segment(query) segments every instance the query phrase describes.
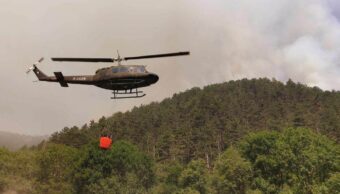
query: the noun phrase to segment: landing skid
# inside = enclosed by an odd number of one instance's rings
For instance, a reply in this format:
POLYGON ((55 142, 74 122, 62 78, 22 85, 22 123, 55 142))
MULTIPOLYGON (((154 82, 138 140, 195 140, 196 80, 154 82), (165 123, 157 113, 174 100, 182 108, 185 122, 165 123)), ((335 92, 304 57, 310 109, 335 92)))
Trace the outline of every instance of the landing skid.
POLYGON ((136 89, 124 90, 114 90, 113 92, 114 96, 110 98, 113 99, 118 99, 135 98, 140 98, 145 96, 146 94, 143 93, 143 91, 138 91, 137 87, 136 89))

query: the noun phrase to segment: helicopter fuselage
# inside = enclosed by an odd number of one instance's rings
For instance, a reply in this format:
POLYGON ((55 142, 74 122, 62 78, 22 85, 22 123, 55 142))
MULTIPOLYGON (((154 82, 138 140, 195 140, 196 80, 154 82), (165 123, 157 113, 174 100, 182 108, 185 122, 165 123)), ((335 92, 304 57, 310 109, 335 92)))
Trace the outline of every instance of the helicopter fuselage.
POLYGON ((111 90, 117 90, 115 91, 124 90, 129 90, 148 86, 157 82, 159 78, 156 74, 146 71, 145 67, 140 65, 121 65, 119 66, 114 66, 100 69, 96 71, 95 75, 88 75, 68 76, 64 76, 59 72, 55 72, 55 76, 47 76, 43 73, 36 67, 33 70, 37 76, 40 81, 55 82, 59 82, 62 87, 68 87, 68 84, 73 84, 94 85, 101 88, 111 90))
POLYGON ((144 87, 148 86, 157 82, 159 78, 156 74, 150 73, 146 70, 144 66, 132 65, 127 66, 115 66, 107 68, 97 70, 96 75, 93 76, 94 81, 96 86, 102 88, 112 90, 126 90, 144 87))

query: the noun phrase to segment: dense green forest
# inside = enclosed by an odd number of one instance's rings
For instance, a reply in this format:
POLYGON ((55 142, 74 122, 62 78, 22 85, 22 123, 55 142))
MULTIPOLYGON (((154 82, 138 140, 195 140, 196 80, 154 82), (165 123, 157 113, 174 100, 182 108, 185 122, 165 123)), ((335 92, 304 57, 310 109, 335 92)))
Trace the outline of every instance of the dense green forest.
POLYGON ((228 193, 274 193, 340 193, 340 92, 332 91, 323 91, 316 87, 312 88, 290 81, 286 83, 267 79, 245 79, 199 88, 194 88, 178 94, 159 103, 153 103, 134 108, 130 111, 123 113, 119 112, 107 118, 103 117, 97 122, 93 121, 81 127, 66 128, 53 134, 49 140, 31 148, 13 152, 0 148, 0 190, 22 193, 82 193, 86 194, 97 193, 213 193, 221 194, 228 193), (101 150, 98 146, 98 138, 104 133, 112 135, 114 144, 110 150, 101 150))

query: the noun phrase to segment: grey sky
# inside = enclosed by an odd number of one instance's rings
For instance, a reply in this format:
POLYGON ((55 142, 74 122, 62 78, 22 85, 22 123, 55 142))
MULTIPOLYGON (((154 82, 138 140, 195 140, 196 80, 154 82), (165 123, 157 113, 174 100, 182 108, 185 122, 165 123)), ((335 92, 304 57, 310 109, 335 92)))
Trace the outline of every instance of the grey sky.
POLYGON ((333 14, 340 20, 340 1, 338 0, 328 0, 330 6, 333 14))
POLYGON ((169 97, 174 93, 196 86, 202 86, 238 78, 269 77, 285 81, 289 78, 311 85, 316 85, 324 89, 340 89, 339 63, 340 43, 340 23, 334 16, 340 11, 339 4, 336 0, 323 1, 319 0, 286 0, 282 1, 262 0, 161 0, 145 0, 141 1, 123 0, 103 0, 99 1, 81 0, 27 0, 23 1, 13 0, 0 0, 0 64, 2 68, 0 72, 0 130, 18 132, 26 134, 48 134, 66 126, 81 125, 92 119, 96 120, 103 115, 108 116, 117 111, 124 111, 136 106, 169 97), (26 76, 24 72, 34 62, 43 56, 47 59, 39 66, 46 74, 51 74, 55 71, 62 71, 64 75, 81 74, 93 74, 95 70, 108 64, 59 64, 50 62, 49 57, 115 57, 118 48, 122 56, 129 56, 190 50, 192 55, 188 57, 133 61, 128 64, 148 64, 148 70, 159 74, 160 80, 157 84, 145 89, 147 97, 139 99, 112 101, 110 91, 92 87, 72 85, 68 88, 61 88, 58 84, 44 83, 31 83, 36 79, 33 74, 26 76))

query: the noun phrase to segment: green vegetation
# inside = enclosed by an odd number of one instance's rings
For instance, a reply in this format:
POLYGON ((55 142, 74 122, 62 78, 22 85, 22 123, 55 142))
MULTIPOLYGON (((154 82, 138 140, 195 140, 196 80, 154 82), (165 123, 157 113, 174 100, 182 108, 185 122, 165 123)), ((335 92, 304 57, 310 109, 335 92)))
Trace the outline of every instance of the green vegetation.
POLYGON ((289 81, 285 84, 274 80, 262 79, 243 80, 208 86, 203 89, 195 88, 174 96, 161 102, 139 107, 125 113, 118 113, 81 127, 64 128, 61 132, 53 134, 50 140, 32 148, 13 152, 0 148, 0 192, 13 189, 19 193, 56 193, 78 193, 82 194, 101 193, 177 193, 203 193, 221 194, 228 193, 254 194, 313 193, 340 193, 340 112, 340 92, 325 92, 317 88, 311 88, 289 81), (114 143, 110 150, 101 150, 98 146, 98 138, 104 128, 112 132, 114 143))
POLYGON ((212 181, 212 185, 214 189, 215 189, 217 193, 245 193, 250 188, 251 184, 251 180, 253 172, 252 171, 251 163, 243 158, 238 151, 238 150, 233 147, 230 147, 219 157, 215 163, 215 167, 213 171, 212 181))

